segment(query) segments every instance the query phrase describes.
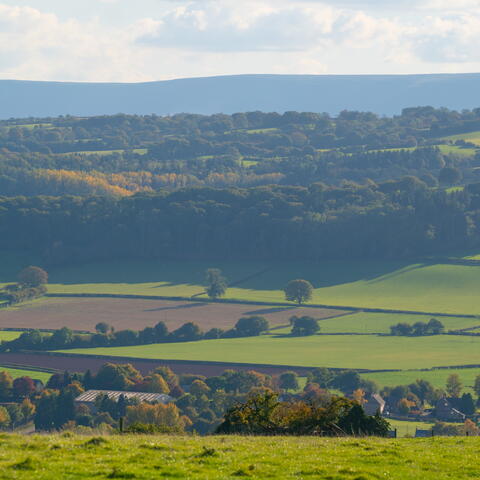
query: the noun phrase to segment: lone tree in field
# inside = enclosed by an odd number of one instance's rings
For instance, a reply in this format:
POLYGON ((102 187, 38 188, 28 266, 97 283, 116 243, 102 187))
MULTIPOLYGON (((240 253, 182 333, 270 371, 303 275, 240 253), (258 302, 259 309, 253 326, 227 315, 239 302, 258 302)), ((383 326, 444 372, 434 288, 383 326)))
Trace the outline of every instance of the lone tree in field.
POLYGON ((208 295, 211 299, 215 299, 224 295, 227 289, 227 280, 222 275, 221 270, 212 268, 206 271, 206 280, 207 286, 206 291, 208 295))
POLYGON ((35 266, 30 266, 23 269, 18 275, 18 279, 20 284, 27 287, 31 287, 35 288, 45 284, 48 282, 48 275, 46 271, 39 267, 35 266))
POLYGON ((286 300, 298 303, 300 305, 310 300, 312 296, 313 291, 313 287, 311 283, 306 280, 302 279, 297 279, 289 282, 284 289, 285 296, 286 300))

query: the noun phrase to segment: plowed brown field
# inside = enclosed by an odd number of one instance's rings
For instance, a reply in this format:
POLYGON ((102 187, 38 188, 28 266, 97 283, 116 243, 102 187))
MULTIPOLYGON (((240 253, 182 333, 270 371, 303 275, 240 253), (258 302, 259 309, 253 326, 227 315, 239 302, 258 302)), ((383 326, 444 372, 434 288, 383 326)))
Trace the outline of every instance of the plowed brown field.
POLYGON ((204 331, 214 327, 227 329, 232 327, 241 316, 262 315, 269 321, 271 326, 286 325, 291 315, 308 315, 321 319, 343 315, 348 312, 318 308, 264 306, 183 301, 151 300, 138 299, 84 298, 49 298, 0 311, 0 328, 23 328, 54 329, 66 326, 76 330, 93 331, 98 322, 107 322, 117 330, 130 329, 139 330, 163 320, 171 331, 188 322, 196 322, 204 331))

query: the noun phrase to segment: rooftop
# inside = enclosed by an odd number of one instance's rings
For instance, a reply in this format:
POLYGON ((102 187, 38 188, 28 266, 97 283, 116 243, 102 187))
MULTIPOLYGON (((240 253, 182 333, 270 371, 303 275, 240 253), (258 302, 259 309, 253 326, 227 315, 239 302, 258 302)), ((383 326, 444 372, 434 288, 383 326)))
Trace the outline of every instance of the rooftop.
POLYGON ((172 402, 174 399, 168 395, 159 393, 137 392, 114 391, 104 390, 88 390, 78 396, 75 400, 77 402, 94 402, 99 395, 107 395, 111 399, 118 401, 119 397, 123 395, 127 399, 137 398, 143 402, 153 402, 164 403, 164 404, 172 402))

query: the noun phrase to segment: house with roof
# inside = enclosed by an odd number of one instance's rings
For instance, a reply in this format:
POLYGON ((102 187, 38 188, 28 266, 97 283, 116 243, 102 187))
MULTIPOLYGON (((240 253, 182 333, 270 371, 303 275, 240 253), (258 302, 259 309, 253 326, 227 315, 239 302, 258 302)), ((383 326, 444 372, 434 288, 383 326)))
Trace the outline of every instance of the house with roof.
POLYGON ((106 395, 110 399, 114 400, 118 402, 121 396, 128 400, 132 399, 136 399, 140 402, 157 403, 167 404, 173 402, 174 398, 166 394, 142 392, 108 391, 110 390, 89 390, 84 392, 75 398, 75 405, 86 405, 91 411, 95 412, 95 402, 97 398, 102 395, 106 395))
POLYGON ((459 399, 443 397, 444 398, 439 399, 436 405, 435 410, 435 417, 439 420, 449 422, 464 422, 466 419, 466 415, 460 411, 459 399))
POLYGON ((376 394, 372 394, 363 405, 364 410, 367 415, 374 415, 378 413, 383 414, 385 407, 386 403, 384 399, 380 395, 376 394))

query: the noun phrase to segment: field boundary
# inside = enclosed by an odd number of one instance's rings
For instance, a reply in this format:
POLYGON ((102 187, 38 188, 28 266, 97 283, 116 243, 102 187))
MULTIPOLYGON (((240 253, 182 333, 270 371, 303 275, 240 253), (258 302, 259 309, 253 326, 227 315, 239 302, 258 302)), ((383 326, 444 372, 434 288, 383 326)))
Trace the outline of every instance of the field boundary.
MULTIPOLYGON (((209 299, 175 296, 171 296, 123 294, 68 293, 47 293, 44 297, 55 298, 107 298, 130 299, 160 300, 213 303, 226 304, 254 305, 267 306, 291 306, 296 304, 284 302, 268 302, 228 299, 209 299)), ((320 304, 302 304, 298 307, 307 308, 321 308, 333 310, 340 310, 357 313, 361 312, 374 313, 384 313, 427 316, 446 317, 469 318, 478 318, 480 315, 420 311, 410 310, 388 309, 379 308, 347 306, 320 304)))

